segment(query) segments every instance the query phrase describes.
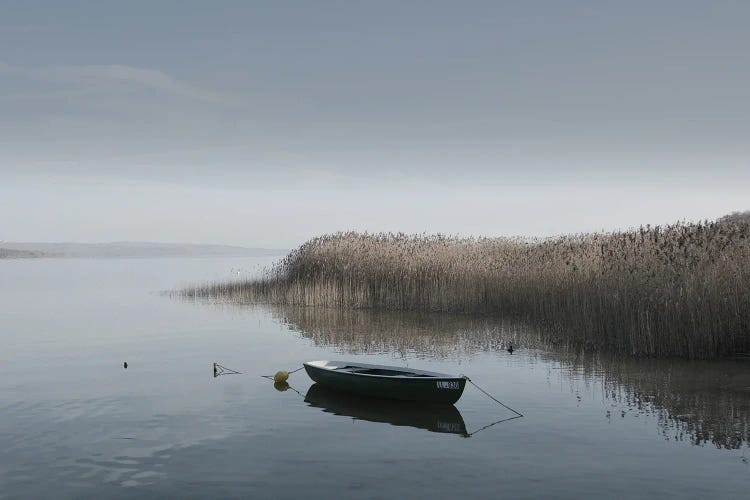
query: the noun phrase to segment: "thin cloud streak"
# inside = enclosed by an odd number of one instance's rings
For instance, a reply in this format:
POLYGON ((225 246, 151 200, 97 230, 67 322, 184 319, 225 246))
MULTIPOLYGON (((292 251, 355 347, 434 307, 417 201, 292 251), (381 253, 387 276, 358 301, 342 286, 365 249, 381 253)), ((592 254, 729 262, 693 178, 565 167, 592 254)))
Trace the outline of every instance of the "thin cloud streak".
POLYGON ((114 90, 118 85, 127 88, 143 88, 156 90, 185 98, 219 104, 227 104, 231 101, 224 95, 214 91, 201 88, 174 78, 161 71, 152 69, 122 65, 102 65, 27 67, 14 66, 0 61, 0 74, 4 73, 49 82, 56 82, 107 90, 114 90))

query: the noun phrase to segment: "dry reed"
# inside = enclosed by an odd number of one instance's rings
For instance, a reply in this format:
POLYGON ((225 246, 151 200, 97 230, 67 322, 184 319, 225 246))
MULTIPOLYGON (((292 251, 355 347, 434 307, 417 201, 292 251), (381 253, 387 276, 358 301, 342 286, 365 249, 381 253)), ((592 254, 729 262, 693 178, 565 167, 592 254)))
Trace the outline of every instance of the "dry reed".
POLYGON ((604 234, 584 234, 545 239, 469 239, 424 235, 339 233, 313 239, 292 252, 262 279, 206 285, 183 291, 186 296, 216 298, 240 302, 347 308, 370 308, 498 315, 521 318, 555 329, 568 340, 584 345, 637 356, 705 358, 750 351, 750 224, 744 216, 733 216, 714 222, 685 223, 604 234))

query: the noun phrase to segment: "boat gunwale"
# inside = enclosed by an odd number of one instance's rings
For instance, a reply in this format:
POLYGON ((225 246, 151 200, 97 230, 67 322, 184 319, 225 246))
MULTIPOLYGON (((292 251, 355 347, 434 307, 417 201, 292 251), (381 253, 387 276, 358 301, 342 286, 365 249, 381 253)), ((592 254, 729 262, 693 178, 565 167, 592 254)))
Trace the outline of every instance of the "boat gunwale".
POLYGON ((459 376, 417 369, 396 367, 385 365, 378 365, 354 362, 325 360, 314 360, 316 361, 303 362, 303 365, 316 369, 324 370, 328 372, 349 375, 389 379, 418 380, 430 380, 434 379, 455 380, 466 380, 465 376, 459 376), (417 377, 406 375, 390 375, 372 374, 342 371, 337 371, 337 368, 341 368, 348 365, 366 369, 379 369, 404 372, 410 372, 419 375, 426 375, 426 377, 417 377), (321 364, 330 364, 332 363, 339 364, 339 367, 333 366, 322 366, 321 364))

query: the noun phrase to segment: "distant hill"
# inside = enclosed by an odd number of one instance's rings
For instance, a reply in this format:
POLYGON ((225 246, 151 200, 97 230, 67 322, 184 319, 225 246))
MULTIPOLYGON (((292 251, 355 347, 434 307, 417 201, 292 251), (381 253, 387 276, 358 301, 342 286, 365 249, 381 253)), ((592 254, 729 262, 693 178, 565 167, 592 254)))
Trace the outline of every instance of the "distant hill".
POLYGON ((250 248, 235 246, 199 244, 184 244, 137 242, 80 243, 0 242, 0 258, 43 257, 88 258, 125 258, 158 257, 247 257, 283 255, 287 251, 282 249, 250 248))
POLYGON ((7 248, 0 248, 0 259, 7 258, 38 258, 46 256, 46 255, 40 252, 33 251, 19 250, 7 248))

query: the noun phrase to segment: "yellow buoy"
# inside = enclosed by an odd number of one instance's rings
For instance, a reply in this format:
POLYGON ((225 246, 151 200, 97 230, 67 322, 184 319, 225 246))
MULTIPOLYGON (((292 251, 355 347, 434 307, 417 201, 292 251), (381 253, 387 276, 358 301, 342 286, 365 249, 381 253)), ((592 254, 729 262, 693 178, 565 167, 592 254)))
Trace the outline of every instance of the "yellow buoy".
POLYGON ((286 371, 279 371, 275 374, 273 379, 275 383, 282 383, 287 381, 289 377, 289 373, 286 371))

